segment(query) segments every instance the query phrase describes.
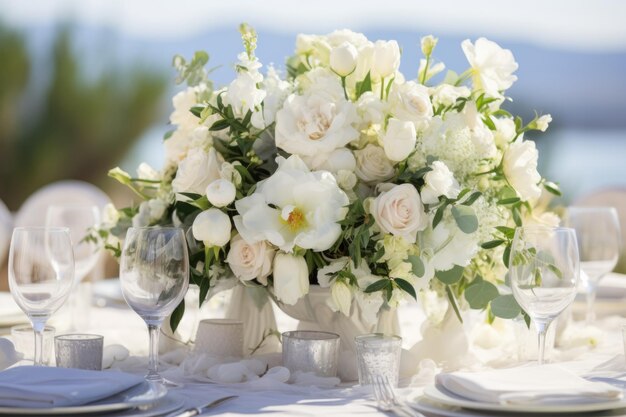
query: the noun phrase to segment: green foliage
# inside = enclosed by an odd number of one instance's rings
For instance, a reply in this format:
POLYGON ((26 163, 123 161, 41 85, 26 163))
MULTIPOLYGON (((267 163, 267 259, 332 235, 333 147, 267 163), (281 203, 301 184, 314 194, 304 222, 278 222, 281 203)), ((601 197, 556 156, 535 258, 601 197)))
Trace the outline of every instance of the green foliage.
POLYGON ((464 267, 456 265, 452 269, 445 271, 437 271, 435 275, 442 283, 450 285, 454 284, 460 281, 463 275, 464 267))
POLYGON ((491 301, 490 306, 491 311, 495 317, 499 317, 505 319, 512 319, 516 317, 521 313, 521 309, 513 295, 509 294, 498 296, 491 301))
POLYGON ((499 295, 497 288, 489 282, 480 278, 475 280, 465 289, 464 296, 466 300, 472 309, 483 309, 487 307, 491 301, 499 295))

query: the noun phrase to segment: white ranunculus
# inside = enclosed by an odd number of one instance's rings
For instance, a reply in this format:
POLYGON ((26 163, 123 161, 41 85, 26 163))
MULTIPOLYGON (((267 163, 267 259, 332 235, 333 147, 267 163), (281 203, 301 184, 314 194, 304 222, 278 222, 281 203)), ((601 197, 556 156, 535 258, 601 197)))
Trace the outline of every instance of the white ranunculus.
POLYGON ((510 88, 517 78, 513 73, 519 68, 510 50, 501 48, 498 44, 485 38, 479 38, 473 45, 469 39, 462 42, 462 49, 472 69, 473 84, 475 90, 483 90, 488 97, 502 98, 501 92, 510 88))
POLYGON ((327 154, 346 145, 359 137, 359 132, 352 126, 357 120, 356 107, 350 102, 343 99, 330 98, 323 94, 313 92, 303 95, 297 95, 293 94, 288 97, 283 107, 276 115, 276 125, 275 136, 276 146, 292 154, 307 156, 314 156, 320 154, 327 154))
POLYGON ((409 121, 403 121, 393 118, 388 120, 387 129, 383 138, 383 146, 386 156, 392 161, 398 162, 405 159, 414 151, 416 143, 416 132, 415 125, 409 121))
POLYGON ((253 243, 246 242, 239 234, 231 239, 229 251, 226 260, 235 276, 242 281, 248 281, 256 279, 262 284, 267 285, 267 278, 272 271, 272 267, 275 251, 271 246, 264 241, 253 243))
POLYGON ((229 242, 231 235, 231 222, 229 216, 217 208, 211 208, 200 213, 194 220, 192 227, 192 231, 193 235, 196 240, 204 242, 205 246, 210 247, 221 247, 225 245, 229 242))
POLYGON ((424 177, 425 184, 421 191, 422 202, 428 204, 434 204, 439 201, 438 197, 443 195, 449 198, 455 198, 458 194, 460 190, 459 185, 453 174, 446 165, 446 164, 440 161, 434 161, 431 165, 432 170, 426 173, 424 177))
POLYGON ((356 158, 356 166, 355 173, 360 179, 366 183, 373 184, 382 182, 392 178, 395 174, 395 170, 392 163, 387 157, 384 150, 380 147, 369 143, 364 149, 354 151, 356 158))
POLYGON ((435 107, 444 106, 450 106, 456 103, 457 100, 462 97, 469 97, 471 93, 470 89, 465 86, 456 86, 449 84, 440 84, 433 89, 432 94, 432 102, 435 107))
POLYGON ((548 128, 550 122, 552 122, 552 118, 550 114, 547 114, 542 116, 537 119, 536 124, 537 129, 543 132, 545 132, 548 128))
POLYGON ((405 121, 412 121, 415 125, 416 129, 420 130, 426 127, 433 115, 433 111, 428 88, 413 81, 409 81, 401 84, 394 83, 391 89, 389 99, 391 111, 395 118, 405 121))
POLYGON ((273 283, 274 293, 279 300, 286 304, 291 305, 295 304, 302 296, 308 293, 309 289, 309 272, 304 257, 286 253, 279 252, 275 256, 273 264, 273 283))
POLYGON ((342 44, 333 48, 330 54, 330 66, 333 71, 341 77, 345 77, 354 71, 356 67, 358 52, 356 48, 350 42, 343 42, 342 44))
POLYGON ((538 153, 534 141, 516 141, 510 145, 504 154, 503 161, 503 170, 507 180, 523 201, 536 200, 541 194, 541 189, 538 185, 541 179, 541 177, 537 170, 538 158, 538 153))
POLYGON ((350 286, 342 280, 336 280, 331 284, 331 307, 349 317, 352 303, 352 292, 350 286))
POLYGON ((233 218, 238 231, 247 242, 266 240, 286 252, 291 252, 296 245, 301 248, 322 251, 331 247, 341 234, 341 226, 337 223, 345 218, 349 201, 347 196, 339 187, 334 176, 326 171, 311 172, 303 161, 296 154, 286 159, 280 157, 276 159, 279 165, 277 170, 271 177, 259 183, 253 194, 236 201, 235 205, 239 215, 233 218))
POLYGON ((379 40, 374 43, 372 74, 375 79, 386 78, 395 74, 399 67, 400 63, 400 49, 397 42, 395 40, 389 41, 383 41, 379 40))
POLYGON ((342 170, 349 171, 354 171, 356 166, 356 161, 352 151, 347 148, 338 148, 328 154, 322 154, 306 157, 307 156, 301 158, 311 170, 323 170, 331 172, 335 174, 342 170))
POLYGON ((214 206, 219 207, 223 207, 228 205, 233 202, 236 196, 236 190, 235 185, 231 182, 227 180, 221 178, 212 182, 207 186, 206 191, 206 195, 209 202, 214 206))
POLYGON ((402 184, 395 186, 388 191, 381 193, 371 204, 370 210, 377 224, 383 232, 404 237, 409 243, 415 243, 417 232, 425 229, 428 223, 428 220, 419 194, 414 186, 410 184, 402 184))
POLYGON ((180 163, 175 177, 172 183, 173 191, 177 193, 190 193, 203 194, 210 183, 220 178, 220 170, 221 166, 224 161, 223 157, 212 147, 207 151, 200 148, 193 148, 188 151, 187 155, 180 163))

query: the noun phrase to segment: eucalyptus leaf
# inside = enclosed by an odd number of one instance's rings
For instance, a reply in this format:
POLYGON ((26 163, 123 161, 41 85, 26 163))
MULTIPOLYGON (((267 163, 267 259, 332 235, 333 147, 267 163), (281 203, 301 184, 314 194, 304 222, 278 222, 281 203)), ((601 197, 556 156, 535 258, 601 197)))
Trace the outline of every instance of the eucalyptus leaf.
POLYGON ((442 282, 446 284, 451 285, 456 283, 461 280, 464 271, 464 267, 456 265, 452 269, 445 271, 437 271, 435 274, 438 279, 442 282))
POLYGON ((482 279, 480 279, 470 285, 465 289, 464 296, 472 309, 483 309, 487 307, 490 301, 498 297, 499 293, 496 287, 491 283, 482 279))
POLYGON ((458 226, 464 233, 469 234, 475 232, 478 228, 478 220, 472 207, 461 205, 452 207, 452 214, 458 226))
POLYGON ((407 261, 407 262, 411 263, 412 267, 412 272, 415 276, 419 277, 423 277, 425 273, 425 266, 422 260, 419 256, 415 255, 409 255, 407 261))
POLYGON ((519 305, 512 294, 505 295, 501 295, 495 298, 491 301, 490 306, 492 313, 497 317, 505 319, 512 319, 516 317, 520 314, 521 310, 519 305))

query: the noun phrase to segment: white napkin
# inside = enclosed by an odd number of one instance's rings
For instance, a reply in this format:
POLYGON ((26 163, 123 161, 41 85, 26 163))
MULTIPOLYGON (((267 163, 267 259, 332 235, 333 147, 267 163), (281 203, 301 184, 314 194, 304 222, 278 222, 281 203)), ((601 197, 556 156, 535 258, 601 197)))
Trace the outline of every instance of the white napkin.
POLYGON ((112 396, 136 385, 143 381, 143 377, 120 372, 111 372, 93 371, 65 368, 25 366, 20 366, 0 372, 0 406, 9 407, 19 407, 40 408, 82 405, 112 396))
POLYGON ((537 404, 586 403, 604 401, 617 400, 622 398, 622 390, 605 383, 588 381, 564 369, 554 365, 524 367, 486 371, 473 373, 465 372, 442 373, 436 376, 436 383, 452 393, 470 400, 481 402, 507 404, 537 404))

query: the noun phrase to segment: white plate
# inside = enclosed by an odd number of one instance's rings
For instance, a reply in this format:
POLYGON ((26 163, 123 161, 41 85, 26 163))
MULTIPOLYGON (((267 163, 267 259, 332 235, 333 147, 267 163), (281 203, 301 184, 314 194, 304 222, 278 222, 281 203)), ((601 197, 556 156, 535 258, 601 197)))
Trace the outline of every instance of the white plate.
POLYGON ((432 401, 448 406, 465 408, 473 410, 492 411, 510 413, 578 413, 598 411, 626 408, 626 399, 597 402, 582 404, 500 404, 471 401, 440 390, 437 386, 432 385, 424 388, 424 396, 432 401))
POLYGON ((120 393, 104 399, 86 405, 46 408, 1 407, 0 408, 0 414, 5 415, 62 415, 79 414, 96 413, 116 411, 137 407, 147 406, 155 403, 167 394, 167 389, 163 386, 159 384, 151 384, 146 381, 140 384, 120 393))

